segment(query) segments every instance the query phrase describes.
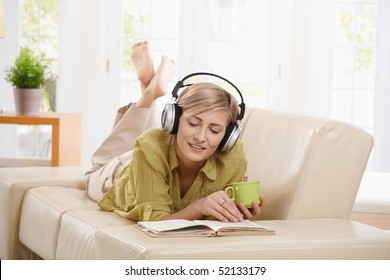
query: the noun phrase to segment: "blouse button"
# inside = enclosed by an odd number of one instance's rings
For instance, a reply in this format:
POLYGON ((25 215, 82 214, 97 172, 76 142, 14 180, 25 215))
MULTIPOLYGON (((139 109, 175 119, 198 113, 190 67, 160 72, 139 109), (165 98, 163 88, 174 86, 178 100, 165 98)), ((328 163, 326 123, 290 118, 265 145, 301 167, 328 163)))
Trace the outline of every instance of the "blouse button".
POLYGON ((150 209, 151 207, 150 203, 149 205, 148 203, 146 206, 147 209, 150 209))

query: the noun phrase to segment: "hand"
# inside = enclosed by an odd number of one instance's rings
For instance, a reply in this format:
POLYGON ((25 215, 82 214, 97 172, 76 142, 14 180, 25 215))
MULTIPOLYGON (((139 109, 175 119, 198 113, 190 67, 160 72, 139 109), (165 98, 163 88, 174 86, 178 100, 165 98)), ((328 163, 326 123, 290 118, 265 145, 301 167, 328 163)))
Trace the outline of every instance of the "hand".
POLYGON ((213 216, 217 219, 224 222, 234 222, 243 221, 244 216, 238 209, 234 203, 223 190, 213 193, 206 197, 199 200, 198 207, 202 214, 206 216, 213 216))
POLYGON ((260 203, 258 204, 254 200, 252 203, 252 207, 250 210, 241 203, 238 207, 241 212, 244 216, 245 219, 249 219, 253 217, 261 214, 261 209, 263 206, 265 201, 263 196, 260 196, 260 203))

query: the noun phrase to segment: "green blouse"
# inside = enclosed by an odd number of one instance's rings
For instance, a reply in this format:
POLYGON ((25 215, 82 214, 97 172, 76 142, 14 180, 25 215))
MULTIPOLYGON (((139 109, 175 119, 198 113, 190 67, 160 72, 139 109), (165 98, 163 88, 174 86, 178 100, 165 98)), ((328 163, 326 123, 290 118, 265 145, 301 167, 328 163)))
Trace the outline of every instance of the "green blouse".
POLYGON ((170 134, 159 128, 153 128, 146 131, 137 139, 130 164, 117 175, 111 188, 98 204, 103 210, 115 212, 121 216, 136 221, 152 221, 159 220, 165 215, 177 212, 197 200, 224 188, 227 184, 243 180, 246 171, 247 163, 242 143, 239 139, 231 151, 225 152, 216 152, 214 156, 207 160, 190 188, 185 195, 181 197, 177 168, 179 164, 174 146, 170 141, 170 134))

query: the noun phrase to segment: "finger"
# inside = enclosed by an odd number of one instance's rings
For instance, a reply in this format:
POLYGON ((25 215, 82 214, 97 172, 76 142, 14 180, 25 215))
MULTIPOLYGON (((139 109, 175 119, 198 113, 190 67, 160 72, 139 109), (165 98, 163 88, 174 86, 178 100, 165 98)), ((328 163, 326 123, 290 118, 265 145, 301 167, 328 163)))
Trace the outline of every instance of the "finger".
POLYGON ((230 221, 235 222, 241 221, 243 220, 243 216, 241 212, 240 212, 232 201, 226 202, 228 201, 223 201, 225 202, 220 203, 220 208, 218 209, 217 207, 217 211, 226 218, 230 221))
POLYGON ((259 203, 260 208, 264 206, 265 200, 263 196, 261 194, 260 196, 260 205, 259 203))
POLYGON ((213 200, 212 208, 219 214, 217 218, 221 220, 223 219, 219 216, 220 215, 232 222, 236 222, 241 221, 243 220, 243 216, 242 214, 237 208, 233 200, 223 191, 218 191, 212 195, 212 202, 213 200))
POLYGON ((257 205, 257 202, 253 201, 252 204, 252 210, 251 212, 253 216, 256 216, 261 214, 261 207, 258 203, 257 205))
POLYGON ((229 222, 229 220, 227 218, 217 211, 213 209, 212 211, 215 212, 210 214, 215 217, 217 219, 223 222, 229 222))
POLYGON ((217 202, 220 200, 212 199, 210 203, 209 208, 208 215, 210 215, 221 221, 226 222, 230 221, 221 213, 221 212, 223 201, 217 202))
POLYGON ((226 208, 230 211, 229 212, 241 221, 243 220, 243 215, 241 211, 239 210, 239 206, 235 204, 234 200, 233 200, 225 193, 224 193, 227 198, 228 203, 229 207, 224 207, 226 208))
POLYGON ((218 194, 218 201, 220 201, 220 203, 219 204, 232 215, 238 218, 242 217, 242 215, 238 209, 233 200, 223 191, 220 191, 216 194, 218 194))
POLYGON ((247 220, 248 219, 252 218, 253 215, 252 214, 249 210, 244 204, 240 203, 239 208, 241 212, 244 216, 247 220))
POLYGON ((244 216, 242 212, 240 211, 238 207, 233 200, 230 199, 229 202, 228 207, 226 207, 228 211, 229 211, 231 215, 235 216, 238 220, 238 221, 242 221, 244 220, 244 216))

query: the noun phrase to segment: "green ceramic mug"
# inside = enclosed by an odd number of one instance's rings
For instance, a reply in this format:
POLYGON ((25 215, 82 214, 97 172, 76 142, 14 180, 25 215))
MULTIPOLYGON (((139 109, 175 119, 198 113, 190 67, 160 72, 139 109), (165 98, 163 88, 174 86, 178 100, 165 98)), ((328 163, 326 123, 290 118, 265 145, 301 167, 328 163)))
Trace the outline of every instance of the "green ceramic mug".
POLYGON ((258 181, 254 181, 250 182, 239 182, 233 183, 228 185, 224 190, 228 195, 235 203, 237 206, 238 204, 242 203, 248 208, 252 208, 252 202, 255 201, 258 205, 260 202, 260 182, 258 181))

